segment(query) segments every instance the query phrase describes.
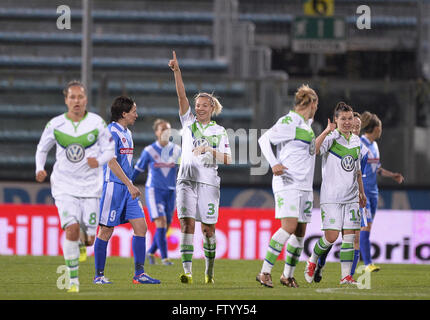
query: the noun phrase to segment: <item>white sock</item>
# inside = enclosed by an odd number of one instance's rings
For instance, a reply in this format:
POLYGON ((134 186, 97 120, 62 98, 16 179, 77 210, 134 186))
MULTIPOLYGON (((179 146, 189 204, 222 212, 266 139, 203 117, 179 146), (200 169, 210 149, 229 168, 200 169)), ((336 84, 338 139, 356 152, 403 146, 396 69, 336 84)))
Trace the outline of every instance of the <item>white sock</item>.
POLYGON ((304 238, 302 237, 297 237, 293 234, 289 239, 287 243, 286 260, 283 273, 284 277, 289 278, 293 277, 294 275, 294 271, 299 261, 300 256, 304 246, 304 238))
POLYGON ((347 276, 350 275, 352 263, 353 263, 354 251, 354 242, 355 234, 348 234, 343 236, 341 248, 340 252, 341 270, 341 279, 342 279, 347 276))
POLYGON ((69 273, 70 280, 70 284, 75 284, 79 285, 78 275, 79 265, 79 257, 80 253, 79 246, 79 241, 73 241, 66 239, 64 241, 63 249, 63 253, 66 265, 68 269, 69 273))
POLYGON ((280 227, 274 234, 271 239, 266 253, 266 257, 264 261, 262 266, 261 273, 271 273, 273 267, 275 263, 285 244, 290 236, 290 234, 280 227))
POLYGON ((205 257, 205 267, 206 265, 205 274, 206 274, 210 276, 213 276, 214 272, 214 265, 216 250, 216 238, 215 233, 213 236, 208 238, 204 237, 203 244, 204 251, 205 257))
POLYGON ((181 233, 180 244, 180 248, 181 256, 183 267, 185 273, 192 273, 192 258, 194 249, 193 242, 194 234, 181 233))

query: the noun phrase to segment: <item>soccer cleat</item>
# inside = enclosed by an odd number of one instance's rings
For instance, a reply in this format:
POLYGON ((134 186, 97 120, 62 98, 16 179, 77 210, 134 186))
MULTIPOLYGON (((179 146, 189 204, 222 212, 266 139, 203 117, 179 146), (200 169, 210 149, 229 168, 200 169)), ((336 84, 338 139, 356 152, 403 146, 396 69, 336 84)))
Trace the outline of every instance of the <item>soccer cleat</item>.
POLYGON ((299 286, 295 278, 293 277, 287 278, 282 275, 280 279, 280 283, 285 286, 294 288, 298 288, 299 286))
POLYGON ((94 278, 93 283, 96 284, 112 284, 112 283, 109 279, 104 276, 98 276, 94 278))
POLYGON ((351 275, 347 275, 347 276, 342 279, 341 278, 340 284, 350 284, 357 285, 357 283, 353 278, 351 275))
POLYGON ((273 284, 271 274, 269 273, 263 272, 265 273, 261 273, 256 276, 256 281, 260 282, 260 284, 270 288, 273 288, 273 284))
POLYGON ((370 264, 365 267, 365 272, 376 272, 380 270, 380 267, 373 264, 370 264))
POLYGON ((141 273, 140 275, 134 276, 132 282, 135 284, 160 284, 161 282, 161 281, 150 277, 146 274, 145 273, 141 273))
POLYGON ((322 279, 322 274, 324 267, 325 266, 321 266, 318 262, 316 265, 316 266, 314 278, 314 282, 319 283, 322 279))
POLYGON ((214 277, 212 276, 208 276, 210 275, 205 274, 205 284, 214 284, 214 277))
POLYGON ((163 259, 162 260, 162 264, 166 266, 174 265, 173 264, 173 262, 169 261, 171 260, 167 258, 163 259))
POLYGON ((79 245, 80 254, 79 257, 79 262, 83 262, 87 260, 87 253, 86 246, 84 245, 79 245))
POLYGON ((182 274, 180 277, 180 281, 183 283, 192 284, 193 280, 192 279, 192 274, 190 273, 185 273, 187 274, 182 274))
POLYGON ((306 263, 306 267, 304 273, 305 279, 308 283, 312 283, 314 279, 315 274, 316 264, 311 262, 308 260, 306 263))
POLYGON ((70 288, 66 291, 69 293, 79 293, 79 285, 77 284, 71 284, 70 288))
POLYGON ((156 254, 147 253, 147 257, 149 264, 153 265, 156 264, 155 255, 156 254))

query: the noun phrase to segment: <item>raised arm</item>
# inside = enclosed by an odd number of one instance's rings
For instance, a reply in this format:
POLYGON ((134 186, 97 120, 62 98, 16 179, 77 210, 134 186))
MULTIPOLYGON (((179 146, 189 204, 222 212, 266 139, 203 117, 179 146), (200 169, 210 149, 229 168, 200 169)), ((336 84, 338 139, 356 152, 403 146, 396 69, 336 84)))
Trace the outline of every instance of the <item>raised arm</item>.
POLYGON ((189 107, 189 103, 187 98, 186 95, 184 84, 183 82, 181 73, 178 62, 177 60, 175 51, 173 51, 173 57, 174 58, 169 61, 169 66, 174 73, 176 88, 178 98, 179 106, 179 112, 181 116, 185 114, 188 111, 189 107))
POLYGON ((329 133, 336 129, 336 123, 332 123, 329 118, 328 121, 328 123, 326 129, 316 138, 315 142, 316 154, 319 155, 320 153, 320 148, 323 142, 329 133))

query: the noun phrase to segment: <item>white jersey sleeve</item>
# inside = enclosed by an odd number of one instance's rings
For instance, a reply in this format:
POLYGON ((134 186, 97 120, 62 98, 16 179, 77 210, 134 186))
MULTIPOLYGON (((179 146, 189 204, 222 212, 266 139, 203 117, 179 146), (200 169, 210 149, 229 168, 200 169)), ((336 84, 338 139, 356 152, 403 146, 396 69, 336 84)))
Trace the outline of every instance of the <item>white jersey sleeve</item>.
POLYGON ((111 159, 115 157, 115 143, 112 136, 110 131, 107 126, 103 119, 99 126, 99 131, 98 142, 100 149, 100 153, 97 159, 99 166, 102 166, 109 162, 111 159))
POLYGON ((273 167, 279 163, 272 149, 269 136, 269 131, 267 131, 259 138, 258 142, 260 146, 262 152, 266 159, 269 163, 271 167, 273 167))
POLYGON ((329 151, 332 145, 334 140, 335 140, 339 137, 339 133, 336 129, 326 136, 326 137, 322 143, 319 150, 320 154, 321 155, 322 155, 329 151))
POLYGON ((271 143, 275 145, 293 140, 295 138, 296 132, 296 126, 291 118, 292 117, 287 116, 286 117, 279 119, 277 123, 271 128, 268 131, 268 137, 271 143))
POLYGON ((51 120, 46 126, 42 134, 39 142, 37 146, 36 154, 35 156, 36 168, 35 172, 43 171, 46 161, 48 153, 52 147, 56 144, 56 142, 53 131, 53 127, 51 124, 51 120))
POLYGON ((191 107, 189 107, 187 112, 183 115, 179 115, 182 126, 183 127, 189 126, 190 125, 194 122, 196 118, 191 111, 191 107))

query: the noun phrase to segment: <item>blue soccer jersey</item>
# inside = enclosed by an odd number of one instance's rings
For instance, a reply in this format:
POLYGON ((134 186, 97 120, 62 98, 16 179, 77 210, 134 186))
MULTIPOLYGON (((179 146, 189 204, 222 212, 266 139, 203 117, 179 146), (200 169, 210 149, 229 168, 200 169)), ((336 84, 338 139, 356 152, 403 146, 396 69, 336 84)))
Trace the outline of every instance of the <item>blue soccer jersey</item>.
POLYGON ((144 148, 139 159, 136 164, 132 176, 133 182, 139 174, 147 169, 148 174, 145 186, 149 188, 168 190, 175 190, 176 186, 176 182, 178 163, 181 154, 181 150, 179 146, 171 142, 170 142, 163 148, 157 141, 144 148))
MULTIPOLYGON (((133 159, 133 148, 134 148, 131 131, 127 128, 125 128, 118 123, 113 122, 108 125, 109 131, 110 131, 115 142, 115 156, 118 163, 128 178, 131 179, 133 172, 133 167, 132 163, 133 159)), ((118 183, 123 184, 123 183, 110 169, 108 165, 104 165, 103 169, 105 182, 114 182, 118 183)))
POLYGON ((368 155, 367 164, 363 176, 363 182, 366 195, 377 196, 378 194, 377 175, 377 171, 381 166, 379 149, 376 141, 370 142, 365 136, 361 136, 361 140, 368 150, 368 155))

